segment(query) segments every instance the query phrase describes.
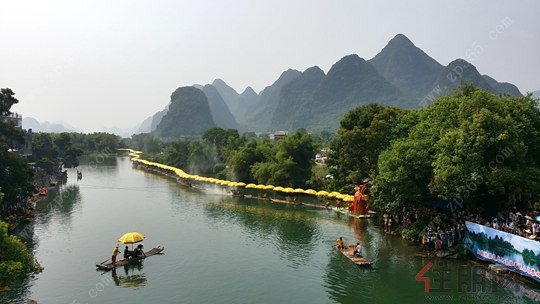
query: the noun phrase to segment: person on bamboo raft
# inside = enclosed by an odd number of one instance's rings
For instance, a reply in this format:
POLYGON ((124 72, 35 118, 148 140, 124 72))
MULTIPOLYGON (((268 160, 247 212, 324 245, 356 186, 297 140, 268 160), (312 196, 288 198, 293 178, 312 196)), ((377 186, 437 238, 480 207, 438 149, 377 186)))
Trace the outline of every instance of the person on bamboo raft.
POLYGON ((136 258, 141 258, 145 257, 145 254, 143 250, 143 244, 139 244, 135 249, 133 253, 133 257, 136 258))
POLYGON ((336 248, 339 249, 340 249, 340 250, 345 248, 344 243, 342 237, 339 237, 336 242, 337 242, 336 248))

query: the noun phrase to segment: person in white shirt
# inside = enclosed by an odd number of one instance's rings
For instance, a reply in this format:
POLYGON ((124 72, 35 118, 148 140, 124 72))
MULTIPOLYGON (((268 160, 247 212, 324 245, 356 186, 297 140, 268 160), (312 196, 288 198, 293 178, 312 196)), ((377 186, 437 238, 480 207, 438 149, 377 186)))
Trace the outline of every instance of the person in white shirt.
POLYGON ((357 245, 354 251, 353 252, 354 255, 358 255, 361 256, 362 248, 362 247, 358 241, 357 244, 357 245))

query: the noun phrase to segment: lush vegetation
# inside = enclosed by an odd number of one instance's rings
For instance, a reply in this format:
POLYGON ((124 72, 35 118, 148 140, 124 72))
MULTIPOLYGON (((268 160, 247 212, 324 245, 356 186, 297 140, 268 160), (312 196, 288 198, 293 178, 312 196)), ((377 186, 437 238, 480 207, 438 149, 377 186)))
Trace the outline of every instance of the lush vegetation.
POLYGON ((8 226, 5 222, 0 222, 0 287, 8 286, 11 282, 23 279, 29 272, 38 272, 42 269, 38 263, 35 260, 28 250, 25 244, 21 242, 18 238, 12 235, 8 235, 8 226))
POLYGON ((377 205, 386 209, 398 208, 408 203, 419 203, 424 200, 437 197, 449 200, 456 208, 465 203, 488 206, 490 201, 504 201, 511 205, 524 206, 529 195, 537 193, 540 179, 540 157, 539 150, 540 114, 533 99, 526 97, 513 98, 504 96, 495 95, 471 86, 466 86, 454 95, 441 98, 428 107, 418 111, 415 124, 410 129, 407 136, 394 140, 388 149, 382 152, 379 157, 378 166, 379 174, 375 177, 377 205))
POLYGON ((322 137, 308 134, 304 131, 299 131, 277 142, 272 141, 267 137, 259 138, 250 133, 240 135, 237 130, 216 128, 211 128, 206 131, 200 139, 184 139, 168 142, 162 142, 151 134, 141 134, 133 136, 126 144, 132 148, 143 151, 145 159, 166 164, 180 168, 192 174, 215 177, 232 180, 296 187, 303 187, 317 184, 322 187, 320 177, 328 172, 319 170, 313 170, 315 154, 321 146, 330 140, 331 136, 325 133, 322 137))
POLYGON ((430 200, 443 199, 454 209, 468 203, 471 209, 478 207, 500 207, 489 202, 506 202, 507 206, 527 207, 531 200, 536 200, 540 178, 540 113, 531 97, 512 97, 494 94, 467 84, 453 95, 440 98, 423 109, 409 110, 370 104, 353 109, 342 117, 336 139, 328 133, 317 135, 309 134, 302 129, 277 142, 248 133, 241 135, 235 130, 216 128, 208 129, 200 139, 183 139, 164 143, 151 134, 135 135, 127 144, 131 147, 146 152, 145 158, 181 168, 191 173, 247 182, 297 187, 307 187, 352 193, 353 186, 367 180, 372 180, 374 184, 370 206, 387 211, 395 211, 407 205, 418 205, 430 200), (327 165, 315 166, 313 161, 315 152, 324 147, 330 147, 327 165))
POLYGON ((35 162, 37 167, 44 169, 47 173, 51 174, 56 171, 59 165, 69 168, 78 166, 79 162, 78 158, 84 154, 102 153, 109 155, 115 153, 116 149, 122 147, 121 140, 119 136, 113 134, 100 132, 88 134, 78 133, 65 133, 35 133, 32 139, 33 153, 32 157, 35 162))
POLYGON ((452 95, 440 98, 426 108, 415 110, 403 110, 375 105, 364 106, 350 111, 342 119, 337 139, 332 143, 329 164, 333 171, 335 188, 346 189, 364 179, 374 180, 373 204, 380 209, 391 211, 410 204, 418 204, 435 199, 447 200, 451 208, 457 208, 466 203, 471 207, 499 207, 489 202, 506 202, 508 206, 528 207, 528 200, 534 199, 540 184, 540 113, 531 97, 511 97, 493 94, 469 85, 452 95))
MULTIPOLYGON (((9 203, 17 201, 28 196, 34 189, 32 182, 33 172, 25 160, 16 153, 7 151, 13 147, 13 143, 24 139, 24 133, 15 127, 11 122, 3 119, 11 114, 10 110, 13 105, 18 103, 18 100, 14 97, 14 93, 9 89, 1 89, 0 94, 0 206, 3 211, 9 203)), ((27 272, 40 270, 40 266, 36 263, 24 244, 14 236, 7 235, 8 226, 5 222, 0 222, 0 287, 8 285, 11 281, 23 278, 27 272)))
MULTIPOLYGON (((33 174, 31 168, 23 158, 16 153, 9 152, 10 149, 13 149, 15 144, 19 142, 24 142, 25 136, 23 131, 15 127, 11 121, 4 119, 11 114, 10 110, 13 105, 19 102, 14 96, 14 92, 9 89, 1 89, 0 94, 0 187, 4 194, 4 202, 13 202, 22 197, 27 197, 34 189, 32 182, 33 174)), ((0 203, 1 209, 4 209, 5 206, 0 203)))
POLYGON ((352 185, 356 185, 367 179, 376 176, 378 171, 377 164, 380 153, 389 147, 391 141, 406 134, 410 123, 404 124, 412 119, 404 116, 408 113, 404 110, 391 107, 386 107, 375 104, 370 104, 365 106, 359 107, 350 111, 342 118, 338 132, 338 136, 332 143, 328 162, 333 176, 336 188, 349 192, 352 191, 352 185))

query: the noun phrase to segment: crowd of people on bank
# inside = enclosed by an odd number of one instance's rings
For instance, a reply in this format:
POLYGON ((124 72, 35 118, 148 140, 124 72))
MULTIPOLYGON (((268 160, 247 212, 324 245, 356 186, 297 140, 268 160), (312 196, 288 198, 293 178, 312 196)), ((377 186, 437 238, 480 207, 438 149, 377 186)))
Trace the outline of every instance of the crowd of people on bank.
POLYGON ((510 211, 506 212, 500 212, 489 220, 482 217, 480 209, 475 213, 465 209, 445 209, 441 212, 434 208, 426 206, 417 208, 413 207, 405 207, 398 212, 392 213, 384 213, 383 218, 383 228, 386 233, 394 234, 398 226, 408 227, 419 220, 427 224, 419 236, 419 242, 426 253, 438 251, 445 251, 464 239, 466 231, 465 222, 469 221, 499 230, 514 234, 534 240, 540 241, 540 213, 536 212, 521 212, 514 208, 510 211))
POLYGON ((18 200, 11 204, 2 205, 2 210, 0 211, 1 219, 11 225, 18 221, 19 219, 24 218, 31 217, 35 208, 36 196, 32 196, 28 198, 21 197, 18 200))
POLYGON ((492 227, 492 228, 514 234, 534 240, 540 241, 540 215, 537 213, 531 212, 523 214, 523 213, 514 209, 508 212, 500 212, 490 221, 479 218, 477 222, 486 226, 492 227))

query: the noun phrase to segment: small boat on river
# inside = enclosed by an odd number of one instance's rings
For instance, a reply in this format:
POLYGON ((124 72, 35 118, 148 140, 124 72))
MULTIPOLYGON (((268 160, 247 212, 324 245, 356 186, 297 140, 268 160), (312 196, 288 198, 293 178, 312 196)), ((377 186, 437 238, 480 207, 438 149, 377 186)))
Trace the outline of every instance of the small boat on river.
POLYGON ((164 247, 160 246, 158 246, 146 252, 144 257, 140 258, 124 259, 116 261, 116 264, 113 265, 112 262, 106 263, 102 263, 96 264, 97 270, 107 271, 126 265, 133 263, 136 263, 144 259, 157 254, 161 254, 161 253, 164 249, 164 247))
POLYGON ((354 263, 359 266, 371 266, 372 263, 364 257, 354 254, 354 251, 356 247, 356 245, 350 245, 349 244, 348 249, 338 249, 341 253, 354 263))
POLYGON ((342 207, 341 208, 333 207, 332 210, 334 210, 336 212, 347 215, 353 217, 361 219, 362 218, 372 218, 377 216, 377 213, 374 211, 369 210, 367 214, 354 214, 348 211, 346 208, 342 207))
POLYGON ((303 205, 303 203, 293 200, 289 200, 277 199, 271 198, 270 201, 276 203, 288 204, 293 205, 303 205))

